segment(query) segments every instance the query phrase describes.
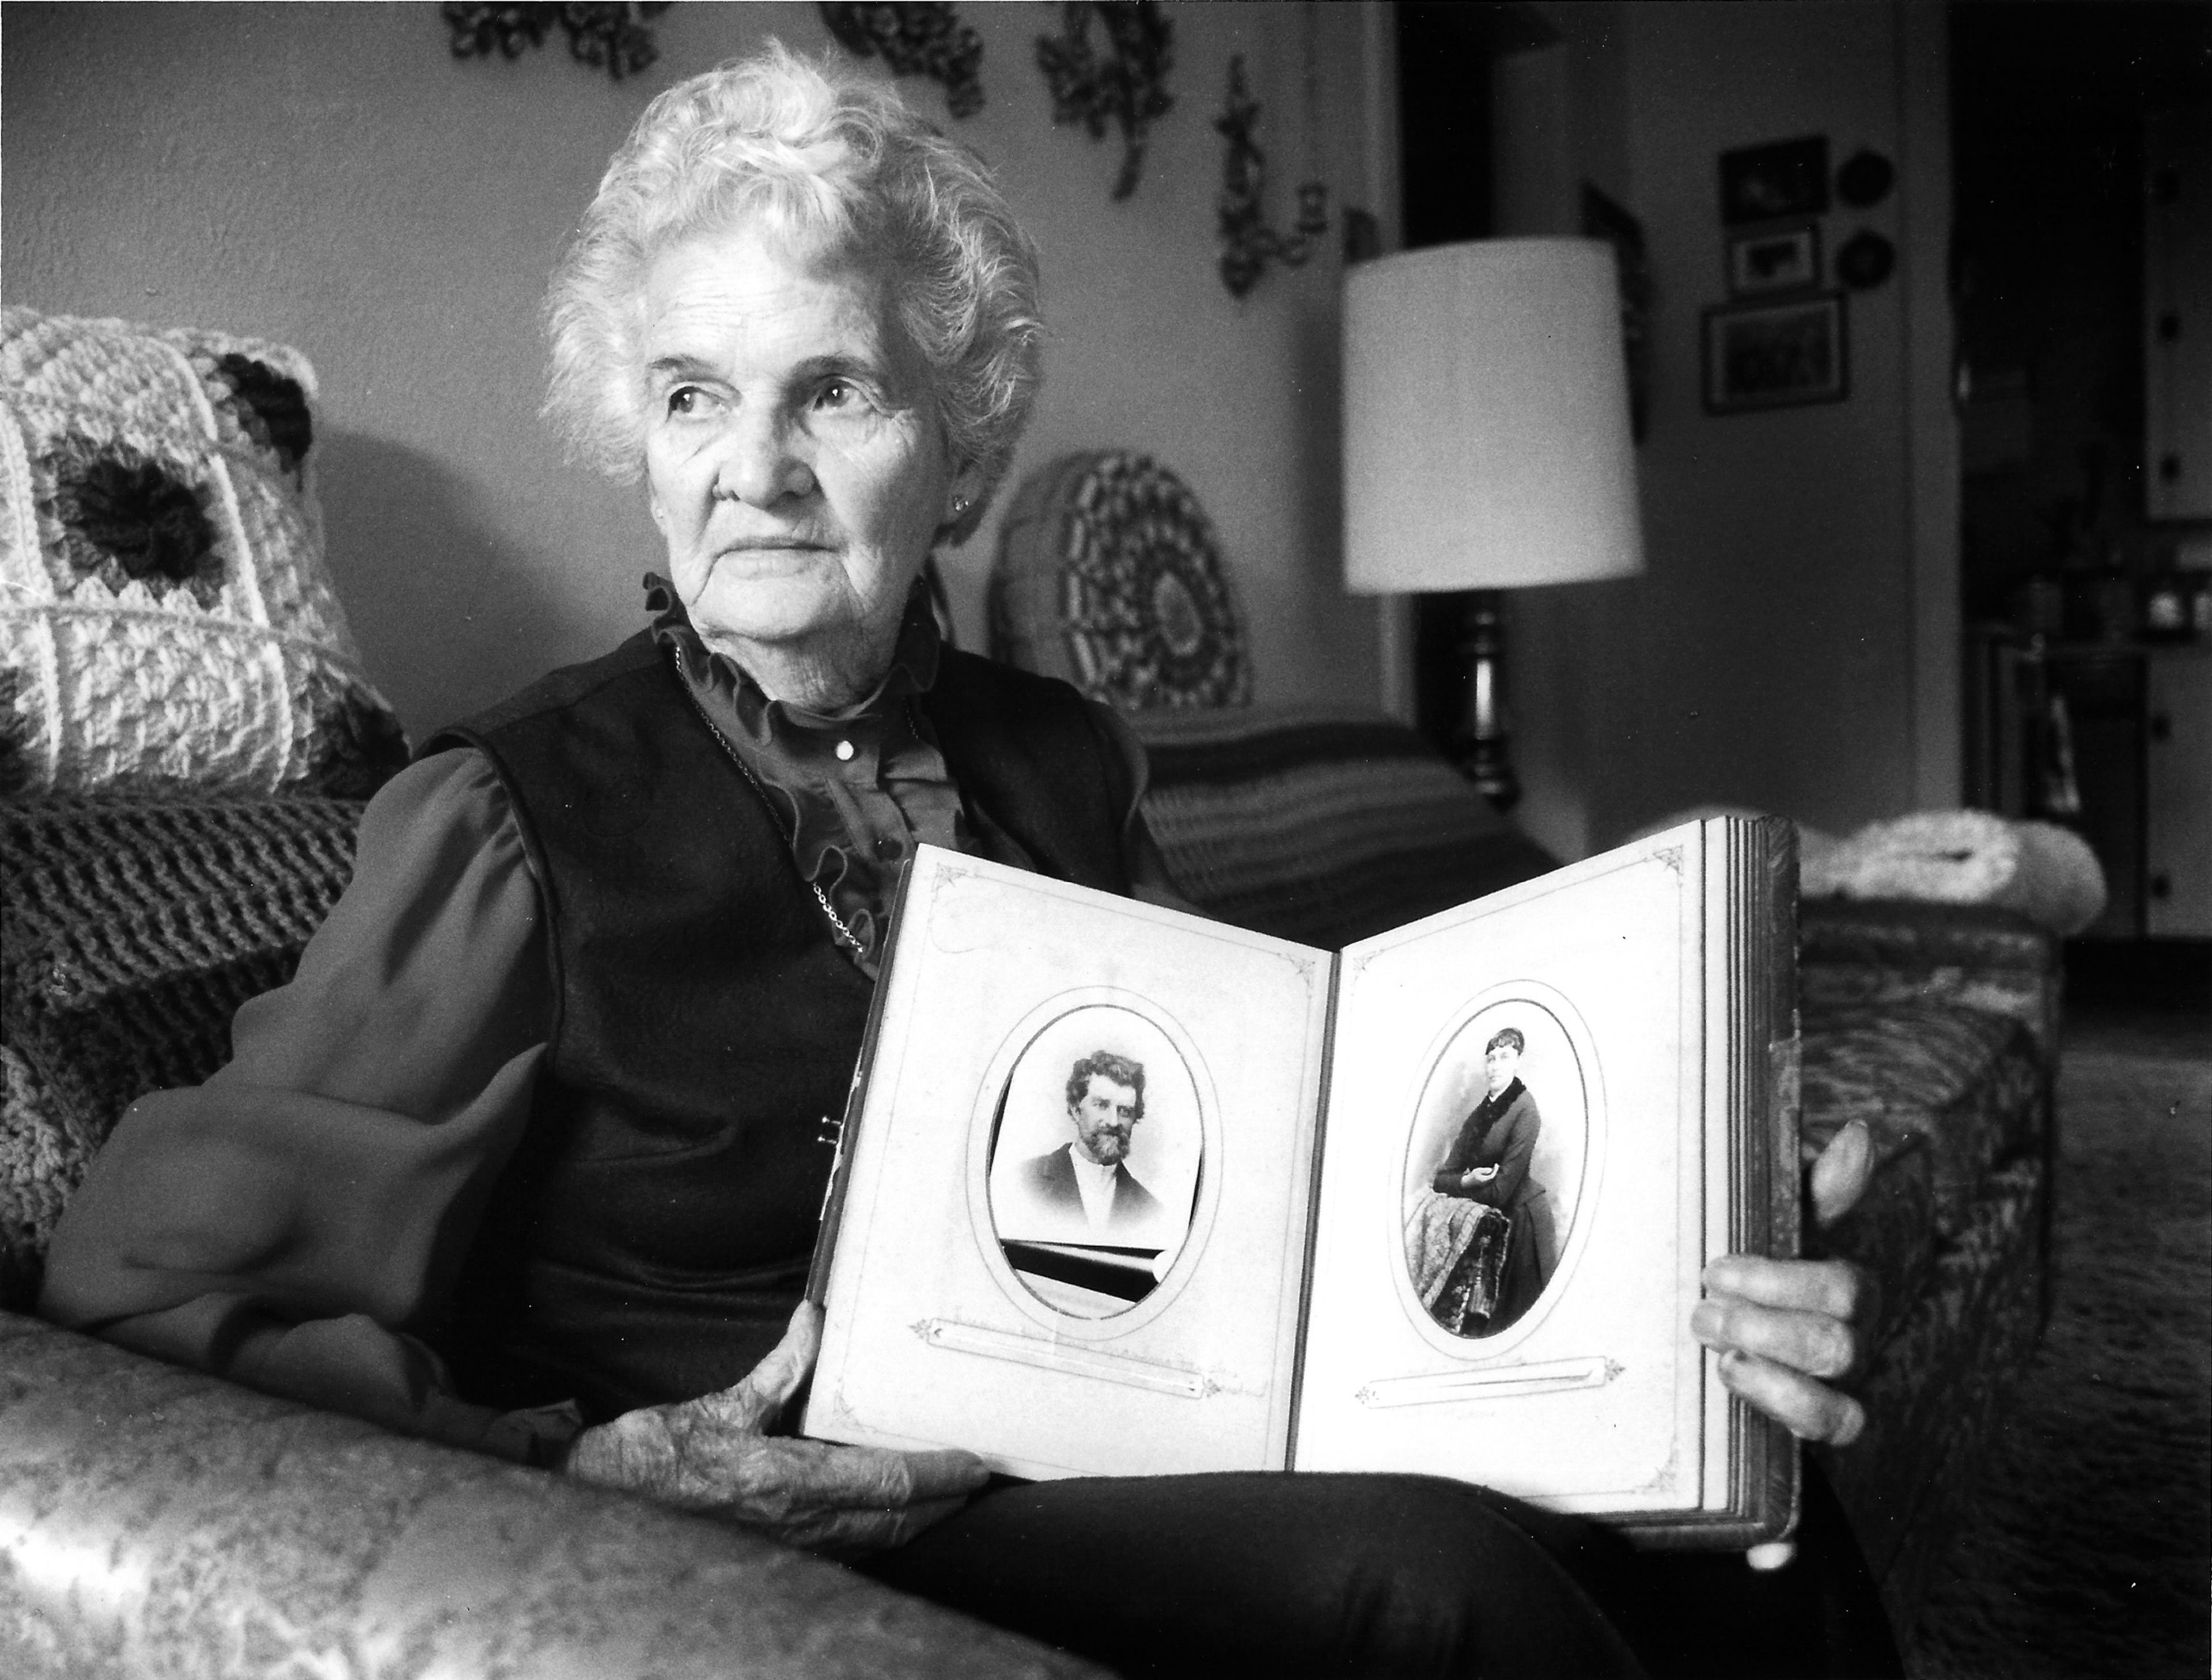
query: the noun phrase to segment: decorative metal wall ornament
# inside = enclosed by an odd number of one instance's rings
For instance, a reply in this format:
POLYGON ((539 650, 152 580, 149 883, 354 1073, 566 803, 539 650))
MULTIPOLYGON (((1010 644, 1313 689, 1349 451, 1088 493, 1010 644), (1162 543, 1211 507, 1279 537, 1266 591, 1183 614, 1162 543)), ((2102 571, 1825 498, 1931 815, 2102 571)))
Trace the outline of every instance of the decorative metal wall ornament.
POLYGON ((1243 297, 1257 282, 1270 259, 1290 268, 1299 268, 1318 250, 1329 226, 1326 184, 1316 179, 1297 188, 1298 210, 1295 234, 1287 237, 1267 227, 1264 210, 1265 155, 1252 137, 1260 108, 1246 90, 1242 54, 1230 59, 1227 94, 1224 111, 1213 125, 1226 139, 1223 189, 1218 203, 1219 270, 1224 284, 1234 297, 1243 297))
POLYGON ((1143 168, 1148 123, 1167 113, 1174 103, 1164 83, 1172 64, 1172 24, 1158 0, 1110 0, 1109 3, 1068 0, 1063 4, 1060 37, 1038 36, 1036 56, 1054 100, 1053 120, 1057 126, 1081 121, 1094 140, 1103 138, 1109 118, 1120 127, 1126 149, 1111 197, 1118 202, 1133 194, 1143 168), (1113 49, 1110 58, 1093 54, 1089 39, 1089 24, 1096 14, 1113 49))
POLYGON ((445 3, 439 9, 452 34, 451 49, 455 58, 489 57, 495 52, 510 60, 520 57, 525 47, 539 47, 556 22, 568 35, 571 57, 578 62, 606 70, 616 81, 643 70, 658 59, 658 49, 647 22, 668 9, 669 0, 641 0, 636 3, 445 3))
POLYGON ((973 29, 959 22, 951 3, 827 3, 817 7, 829 32, 842 47, 859 57, 879 56, 896 76, 922 75, 945 86, 948 111, 955 118, 965 118, 981 110, 985 101, 978 73, 984 50, 980 38, 973 29))

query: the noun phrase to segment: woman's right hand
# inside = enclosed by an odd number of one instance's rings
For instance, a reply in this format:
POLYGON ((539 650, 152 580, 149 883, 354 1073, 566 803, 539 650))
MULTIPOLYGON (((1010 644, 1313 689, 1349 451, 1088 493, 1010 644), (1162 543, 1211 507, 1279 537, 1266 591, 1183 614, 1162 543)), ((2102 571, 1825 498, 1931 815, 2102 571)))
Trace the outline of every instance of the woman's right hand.
POLYGON ((845 1557, 895 1548, 952 1512, 989 1478, 988 1469, 973 1454, 956 1450, 908 1452, 851 1446, 766 1433, 811 1371, 820 1343, 820 1311, 802 1302, 781 1343, 744 1380, 727 1389, 686 1402, 640 1409, 583 1431, 573 1442, 562 1471, 582 1481, 641 1494, 673 1506, 761 1530, 790 1544, 845 1557))

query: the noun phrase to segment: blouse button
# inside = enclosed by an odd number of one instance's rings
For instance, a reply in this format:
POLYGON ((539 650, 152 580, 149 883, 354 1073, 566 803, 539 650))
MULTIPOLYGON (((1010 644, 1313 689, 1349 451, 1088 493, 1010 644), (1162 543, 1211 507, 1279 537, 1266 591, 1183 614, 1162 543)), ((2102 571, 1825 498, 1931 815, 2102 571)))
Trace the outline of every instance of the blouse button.
POLYGON ((855 749, 852 742, 848 739, 842 739, 836 744, 835 754, 840 761, 849 761, 854 756, 855 749))

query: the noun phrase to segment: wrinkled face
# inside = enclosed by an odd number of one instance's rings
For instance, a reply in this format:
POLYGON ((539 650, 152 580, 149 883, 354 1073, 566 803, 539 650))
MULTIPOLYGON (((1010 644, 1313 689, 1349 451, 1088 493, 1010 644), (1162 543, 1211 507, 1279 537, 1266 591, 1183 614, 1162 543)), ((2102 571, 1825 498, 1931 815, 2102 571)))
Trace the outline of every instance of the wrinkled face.
POLYGON ((1486 1055, 1486 1070, 1489 1093, 1494 1095, 1503 1091, 1516 1076, 1520 1052, 1509 1045, 1500 1044, 1489 1048, 1486 1055))
POLYGON ((1137 1117, 1137 1092, 1133 1086, 1118 1083, 1102 1074, 1091 1075, 1086 1092, 1079 1101, 1070 1105, 1068 1112, 1078 1134, 1075 1148, 1091 1161, 1103 1165, 1118 1165, 1127 1157, 1137 1117))
POLYGON ((823 707, 860 699, 888 666, 907 593, 957 495, 974 493, 951 463, 929 395, 927 368, 897 324, 884 281, 850 262, 809 258, 742 227, 696 235, 662 251, 648 269, 643 294, 647 480, 675 585, 703 637, 738 660, 772 694, 823 707))

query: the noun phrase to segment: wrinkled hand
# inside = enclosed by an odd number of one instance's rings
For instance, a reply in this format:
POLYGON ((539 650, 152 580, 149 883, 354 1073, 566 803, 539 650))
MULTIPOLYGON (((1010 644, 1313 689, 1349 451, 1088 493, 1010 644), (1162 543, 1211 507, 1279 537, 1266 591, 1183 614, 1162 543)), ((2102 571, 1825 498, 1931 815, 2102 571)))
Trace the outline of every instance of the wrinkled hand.
MULTIPOLYGON (((1859 1437, 1867 1420, 1861 1403, 1828 1385, 1850 1374, 1863 1354, 1861 1337, 1876 1308, 1865 1276, 1846 1262, 1727 1256, 1711 1262, 1703 1276, 1707 1296, 1691 1314, 1691 1331, 1702 1344, 1721 1351, 1720 1374, 1724 1386, 1806 1440, 1845 1446, 1859 1437)), ((1871 1133, 1856 1120, 1839 1131, 1813 1164, 1811 1186, 1815 1222, 1824 1227, 1848 1212, 1863 1193, 1874 1167, 1871 1133)))
POLYGON ((956 1509, 989 1477, 983 1463, 969 1453, 953 1450, 908 1452, 850 1446, 765 1433, 811 1370, 820 1345, 820 1311, 802 1302, 781 1343, 744 1379, 728 1389, 690 1401, 634 1410, 578 1434, 562 1469, 580 1480, 648 1495, 672 1506, 759 1529, 789 1544, 847 1557, 896 1547, 956 1509))

